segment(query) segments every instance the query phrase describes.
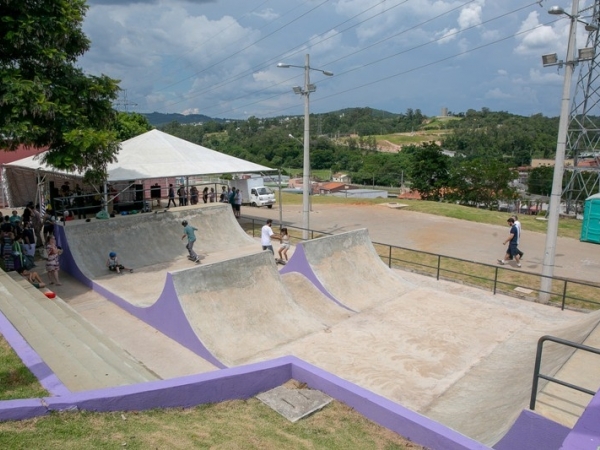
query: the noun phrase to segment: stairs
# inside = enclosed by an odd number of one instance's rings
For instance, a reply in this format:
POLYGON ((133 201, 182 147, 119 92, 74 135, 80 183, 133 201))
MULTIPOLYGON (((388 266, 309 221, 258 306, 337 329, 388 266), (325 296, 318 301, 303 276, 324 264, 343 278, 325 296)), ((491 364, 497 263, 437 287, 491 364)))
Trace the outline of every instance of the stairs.
POLYGON ((69 390, 74 392, 139 383, 159 379, 156 375, 141 364, 90 324, 60 298, 50 299, 15 272, 7 273, 0 271, 0 310, 69 390))

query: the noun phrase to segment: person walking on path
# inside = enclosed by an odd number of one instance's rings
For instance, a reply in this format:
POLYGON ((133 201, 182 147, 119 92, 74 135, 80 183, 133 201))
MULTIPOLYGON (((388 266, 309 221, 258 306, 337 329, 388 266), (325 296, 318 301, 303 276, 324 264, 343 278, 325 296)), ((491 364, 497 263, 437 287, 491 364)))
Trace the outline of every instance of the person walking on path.
POLYGON ((271 239, 274 238, 280 238, 280 235, 275 235, 272 229, 272 219, 268 219, 264 225, 261 230, 261 244, 263 250, 269 250, 274 256, 274 251, 271 239))
POLYGON ((198 229, 188 224, 187 220, 183 220, 182 225, 184 228, 184 233, 181 238, 182 240, 187 237, 188 241, 186 247, 189 253, 189 259, 197 263, 200 263, 200 259, 193 249, 194 244, 196 240, 195 231, 198 231, 198 229))
POLYGON ((510 258, 514 258, 517 264, 517 267, 521 267, 520 258, 520 252, 518 248, 518 239, 519 235, 518 228, 516 227, 514 218, 510 217, 507 221, 508 225, 511 227, 509 235, 502 244, 505 245, 508 243, 508 247, 504 259, 499 259, 498 262, 499 264, 504 265, 510 258))
POLYGON ((167 210, 170 206, 172 202, 173 204, 174 208, 175 207, 177 206, 175 202, 175 191, 173 185, 174 184, 169 184, 168 195, 168 199, 167 210))
MULTIPOLYGON (((514 224, 517 228, 518 232, 517 243, 517 245, 520 245, 520 241, 521 235, 522 230, 521 223, 518 219, 517 215, 513 215, 512 217, 514 220, 515 221, 514 224)), ((520 259, 522 259, 524 254, 523 252, 519 250, 519 255, 520 259)))

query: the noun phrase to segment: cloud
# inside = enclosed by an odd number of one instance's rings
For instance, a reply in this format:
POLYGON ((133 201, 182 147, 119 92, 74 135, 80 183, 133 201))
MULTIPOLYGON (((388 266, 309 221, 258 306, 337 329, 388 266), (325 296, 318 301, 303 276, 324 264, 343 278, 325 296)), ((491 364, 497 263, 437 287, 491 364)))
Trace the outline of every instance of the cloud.
POLYGON ((495 88, 490 90, 485 93, 484 98, 489 99, 508 99, 512 97, 511 95, 504 92, 499 88, 495 88))
POLYGON ((502 69, 498 69, 497 73, 502 76, 504 76, 508 75, 508 72, 506 70, 502 69))
POLYGON ((270 8, 268 8, 258 12, 256 12, 252 13, 252 15, 260 18, 266 21, 272 21, 280 17, 280 15, 270 8))
POLYGON ((458 18, 458 22, 460 29, 465 29, 469 27, 480 25, 482 21, 481 17, 482 15, 482 5, 478 4, 471 4, 462 9, 458 18))
POLYGON ((560 48, 559 43, 561 39, 560 32, 558 32, 551 26, 541 25, 539 21, 539 13, 533 10, 527 17, 520 26, 519 33, 527 32, 516 37, 519 43, 515 49, 514 52, 520 55, 538 55, 552 47, 556 48, 560 48))

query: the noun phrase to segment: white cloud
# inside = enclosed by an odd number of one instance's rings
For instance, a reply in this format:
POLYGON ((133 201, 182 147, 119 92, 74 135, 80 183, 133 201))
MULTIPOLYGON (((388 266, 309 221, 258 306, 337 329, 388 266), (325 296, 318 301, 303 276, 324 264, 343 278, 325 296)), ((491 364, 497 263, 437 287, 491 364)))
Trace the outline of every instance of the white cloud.
POLYGON ((262 19, 266 21, 272 21, 280 17, 280 15, 271 8, 267 8, 263 10, 262 11, 253 13, 253 15, 262 19))
POLYGON ((482 5, 478 4, 471 4, 462 9, 459 16, 458 21, 459 26, 461 29, 465 29, 469 27, 480 25, 482 21, 481 17, 482 15, 482 5))
POLYGON ((518 33, 527 32, 517 36, 518 45, 514 51, 520 55, 525 55, 540 54, 553 46, 556 50, 559 45, 561 35, 551 26, 541 25, 539 21, 539 13, 533 10, 522 23, 518 33))
POLYGON ((512 97, 511 95, 504 92, 499 88, 495 88, 490 90, 485 93, 484 98, 489 99, 508 99, 512 97))
POLYGON ((497 72, 499 75, 504 76, 508 75, 508 72, 507 71, 503 69, 499 69, 497 72))

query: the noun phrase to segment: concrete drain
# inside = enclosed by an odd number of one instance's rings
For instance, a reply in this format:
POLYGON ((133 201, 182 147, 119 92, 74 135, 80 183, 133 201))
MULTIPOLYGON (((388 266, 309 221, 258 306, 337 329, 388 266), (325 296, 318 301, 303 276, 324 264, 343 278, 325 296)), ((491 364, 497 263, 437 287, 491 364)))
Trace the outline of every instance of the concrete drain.
POLYGON ((291 389, 284 386, 279 386, 273 389, 255 396, 258 399, 290 421, 294 423, 312 413, 321 409, 331 402, 332 398, 319 391, 310 389, 291 389))

